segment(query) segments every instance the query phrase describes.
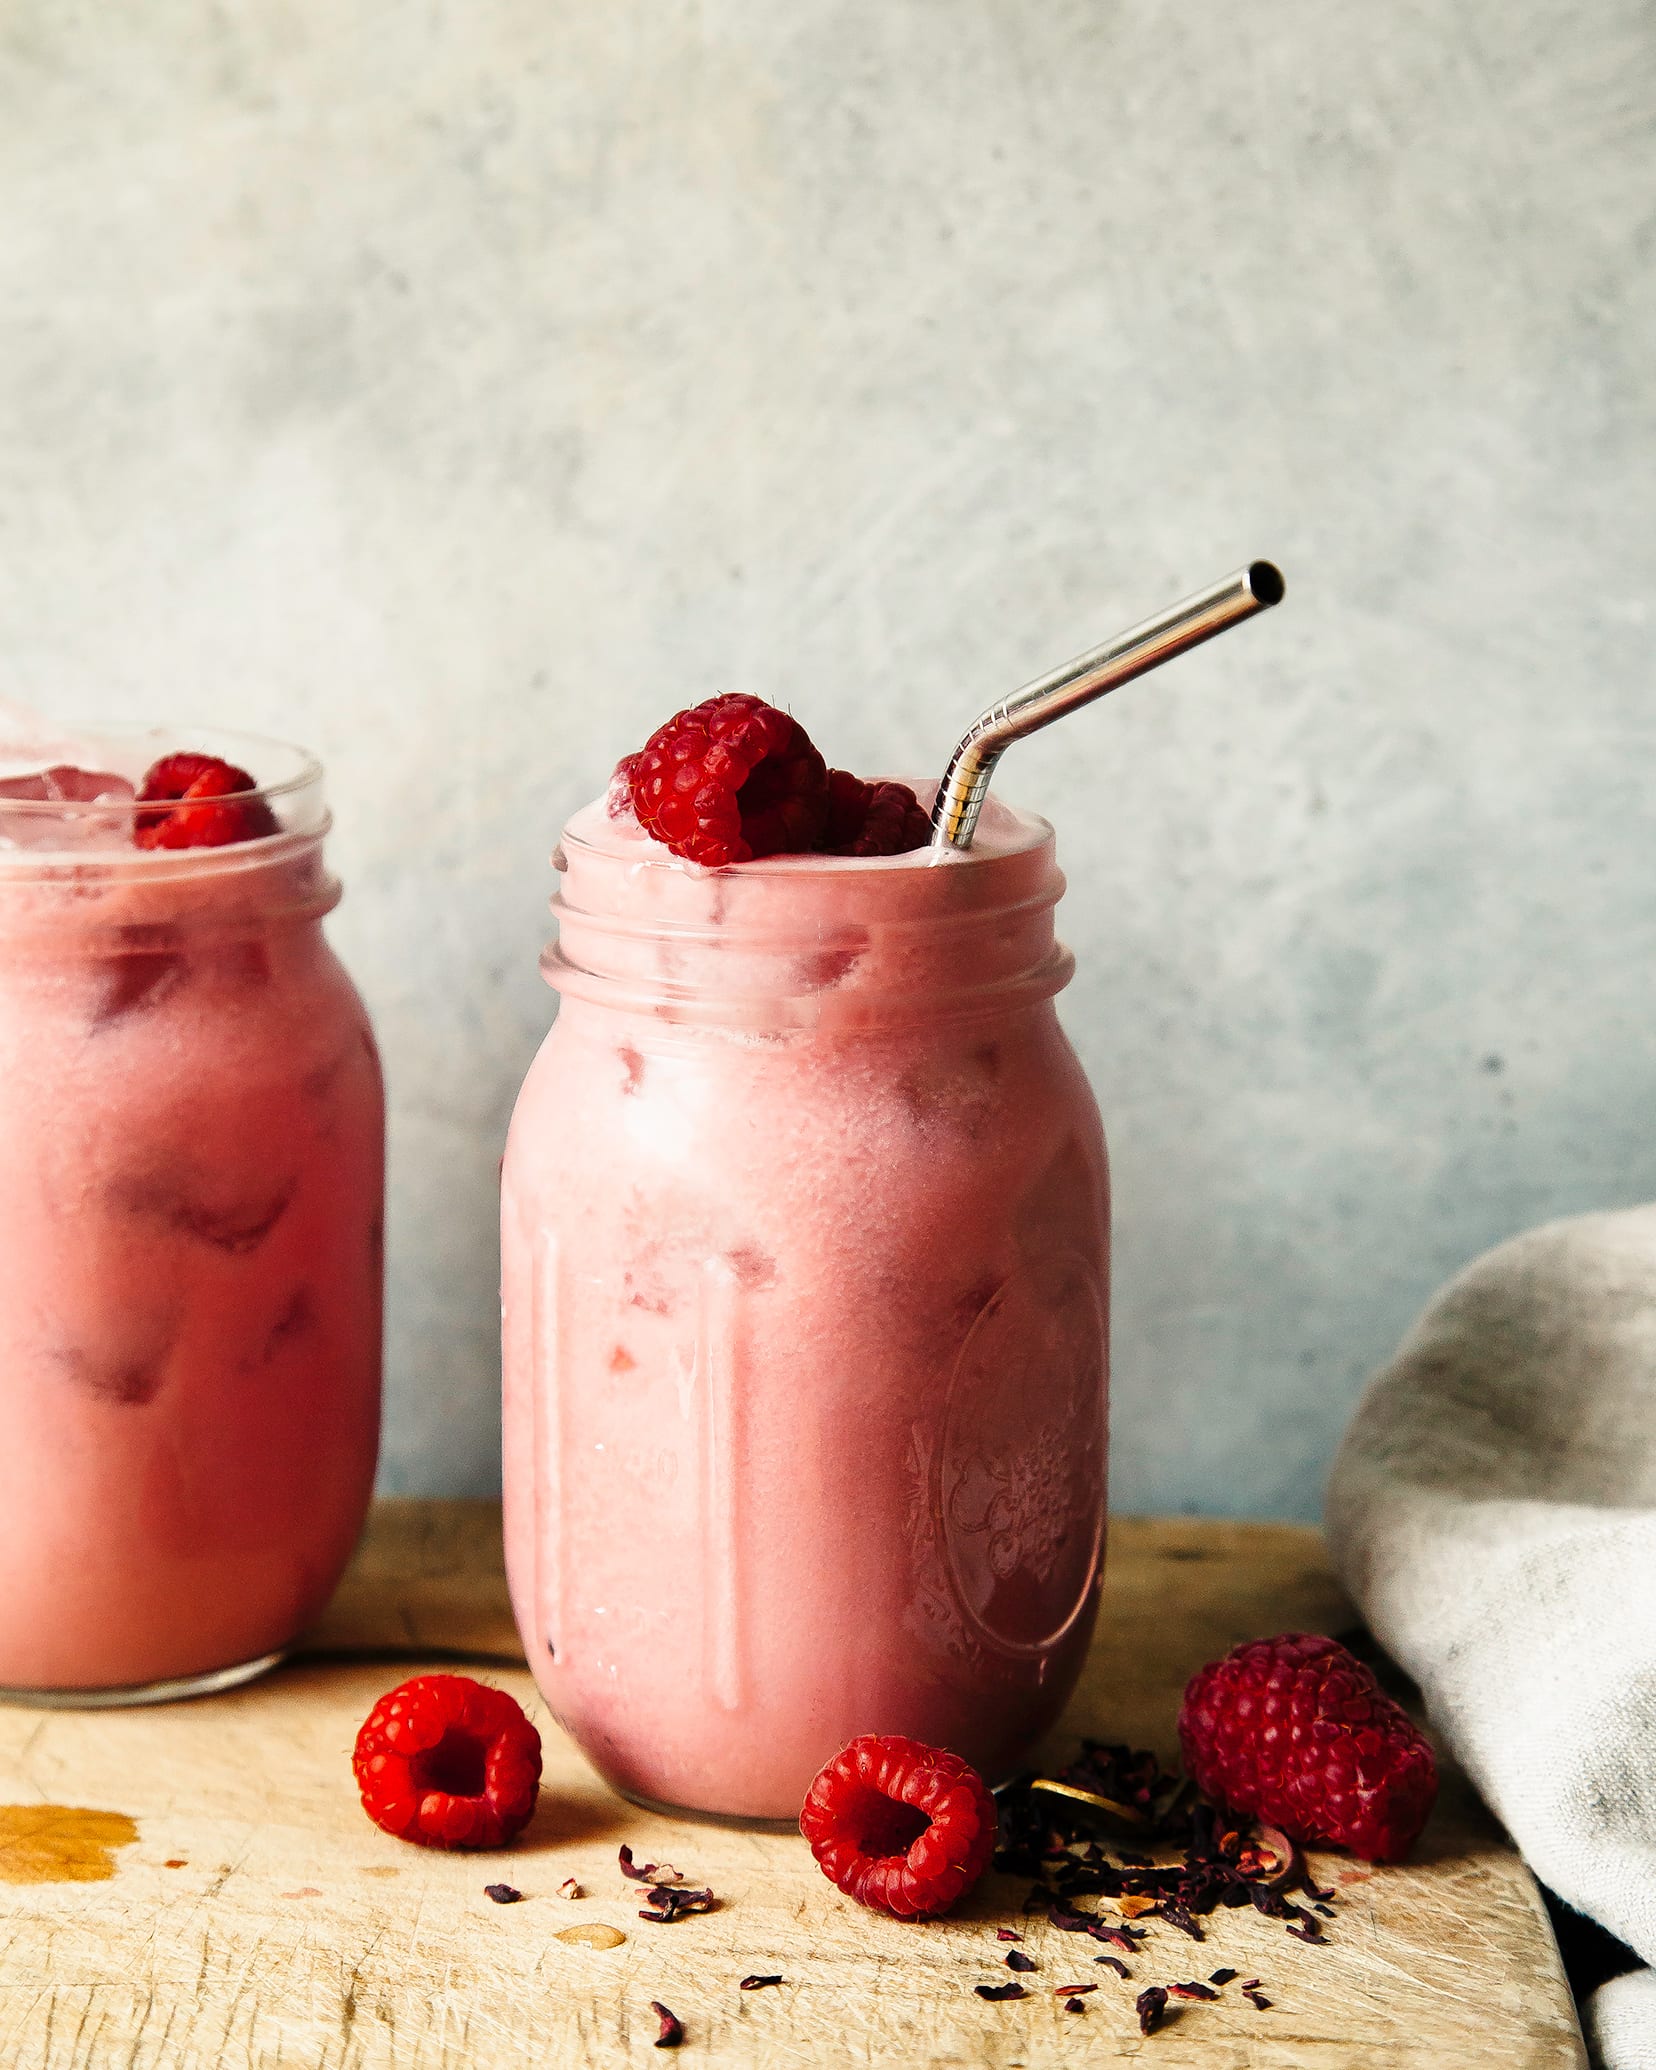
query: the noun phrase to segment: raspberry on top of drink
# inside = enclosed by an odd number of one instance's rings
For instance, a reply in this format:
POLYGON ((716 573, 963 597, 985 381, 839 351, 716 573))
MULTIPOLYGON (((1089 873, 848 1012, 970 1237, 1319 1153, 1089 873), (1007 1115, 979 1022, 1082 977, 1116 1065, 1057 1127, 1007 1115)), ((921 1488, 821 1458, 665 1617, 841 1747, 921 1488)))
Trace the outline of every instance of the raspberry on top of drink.
POLYGON ((755 696, 730 692, 680 712, 655 731, 640 751, 623 759, 611 780, 610 807, 613 817, 632 815, 643 830, 672 853, 709 869, 777 855, 885 856, 908 852, 928 844, 931 822, 912 789, 895 781, 867 782, 846 771, 830 770, 798 721, 755 696))
POLYGON ((62 846, 162 850, 223 846, 265 838, 282 830, 255 778, 243 768, 207 753, 187 751, 167 754, 152 762, 136 784, 119 773, 60 761, 0 779, 0 847, 62 846))
POLYGON ((162 757, 149 768, 137 790, 133 834, 134 843, 143 848, 178 848, 223 845, 266 837, 279 831, 278 822, 250 773, 214 756, 185 752, 162 757))

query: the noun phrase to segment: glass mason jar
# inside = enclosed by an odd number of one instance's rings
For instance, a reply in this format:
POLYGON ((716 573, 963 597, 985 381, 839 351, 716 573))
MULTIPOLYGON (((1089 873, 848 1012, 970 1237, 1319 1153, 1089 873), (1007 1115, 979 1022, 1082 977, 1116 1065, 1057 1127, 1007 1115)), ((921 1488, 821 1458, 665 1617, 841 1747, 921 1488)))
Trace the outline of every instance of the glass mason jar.
POLYGON ((381 1369, 383 1108, 379 1062, 363 1004, 323 937, 321 922, 340 894, 321 857, 328 822, 317 763, 295 750, 258 740, 105 733, 99 765, 132 777, 157 756, 186 744, 254 769, 280 828, 274 835, 220 847, 140 850, 107 807, 0 801, 0 1136, 8 1152, 0 1215, 0 1696, 21 1701, 131 1702, 227 1686, 265 1668, 324 1604, 351 1554, 370 1497, 377 1452, 381 1369))
POLYGON ((1105 1528, 1108 1182, 1098 1110, 1054 1009, 1073 962, 1053 936, 1062 884, 1049 825, 992 804, 971 853, 951 859, 783 857, 709 873, 679 862, 597 804, 573 819, 558 850, 560 936, 542 964, 563 1005, 517 1101, 502 1175, 506 1560, 518 1625, 541 1693, 607 1780, 633 1800, 701 1814, 792 1822, 818 1768, 858 1732, 903 1733, 957 1750, 999 1780, 1055 1718, 1080 1672, 1096 1609, 1105 1528))

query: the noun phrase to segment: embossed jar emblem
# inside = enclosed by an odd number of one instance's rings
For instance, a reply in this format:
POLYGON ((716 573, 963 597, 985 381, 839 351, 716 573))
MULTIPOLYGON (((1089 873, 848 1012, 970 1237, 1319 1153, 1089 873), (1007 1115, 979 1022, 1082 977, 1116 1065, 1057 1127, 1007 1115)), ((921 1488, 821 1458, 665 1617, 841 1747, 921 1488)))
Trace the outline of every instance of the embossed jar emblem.
POLYGON ((1080 1256, 1065 1254, 1025 1267, 1003 1284, 978 1317, 962 1349, 952 1378, 935 1494, 950 1584, 970 1630, 1003 1653, 1038 1654, 1060 1639, 1090 1598, 1103 1546, 1105 1439, 1104 1311, 1095 1274, 1080 1256))

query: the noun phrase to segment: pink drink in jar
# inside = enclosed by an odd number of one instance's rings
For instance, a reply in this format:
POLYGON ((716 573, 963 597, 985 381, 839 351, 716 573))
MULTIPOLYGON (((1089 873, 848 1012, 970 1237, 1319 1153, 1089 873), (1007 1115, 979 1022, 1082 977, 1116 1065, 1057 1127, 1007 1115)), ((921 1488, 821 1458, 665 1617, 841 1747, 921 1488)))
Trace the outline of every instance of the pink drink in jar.
POLYGON ((324 1604, 351 1553, 370 1498, 378 1444, 384 1123, 379 1063, 363 1005, 321 933, 339 890, 322 863, 327 820, 316 763, 274 742, 126 733, 86 741, 69 767, 0 778, 0 1135, 9 1153, 0 1211, 0 1693, 27 1701, 133 1701, 228 1685, 267 1665, 324 1604), (133 782, 150 761, 181 745, 209 750, 256 772, 261 835, 218 846, 140 848, 134 840, 133 782))
POLYGON ((516 1617, 541 1692, 605 1777, 630 1798, 704 1815, 793 1822, 817 1768, 858 1732, 903 1733, 957 1750, 999 1780, 1057 1715, 1078 1676, 1094 1618, 1104 1542, 1108 1181, 1098 1112, 1053 1003, 1072 967, 1052 928, 1062 886, 1049 825, 990 802, 970 853, 854 859, 807 854, 698 870, 594 804, 570 822, 558 853, 560 937, 543 962, 563 1006, 520 1094, 505 1157, 503 1207, 506 1552, 516 1617))

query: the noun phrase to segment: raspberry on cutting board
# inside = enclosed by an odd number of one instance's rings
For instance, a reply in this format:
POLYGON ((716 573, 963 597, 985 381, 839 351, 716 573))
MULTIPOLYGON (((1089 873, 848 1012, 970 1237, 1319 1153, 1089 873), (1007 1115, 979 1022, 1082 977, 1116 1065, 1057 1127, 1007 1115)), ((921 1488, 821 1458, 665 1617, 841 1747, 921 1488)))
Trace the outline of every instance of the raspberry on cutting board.
POLYGON ((905 1919, 928 1917, 947 1910, 976 1883, 988 1864, 995 1846, 997 1815, 993 1798, 978 1773, 959 1756, 904 1737, 867 1734, 854 1740, 817 1775, 805 1799, 799 1825, 825 1875, 844 1893, 869 1908, 905 1919))
POLYGON ((480 1849, 503 1846, 527 1825, 536 1805, 542 1762, 540 1736, 511 1695, 462 1675, 434 1674, 414 1677, 379 1698, 358 1733, 352 1765, 367 1816, 391 1835, 429 1847, 480 1849))
POLYGON ((1244 1644, 1199 1671, 1186 1687, 1178 1723, 1186 1769, 1202 1793, 1221 1805, 1272 1823, 1295 1840, 1331 1842, 1373 1862, 1403 1859, 1425 1824, 1437 1792, 1436 1764, 1429 1742, 1401 1708, 1381 1690, 1370 1669, 1333 1639, 1307 1634, 1287 1634, 1244 1644))

